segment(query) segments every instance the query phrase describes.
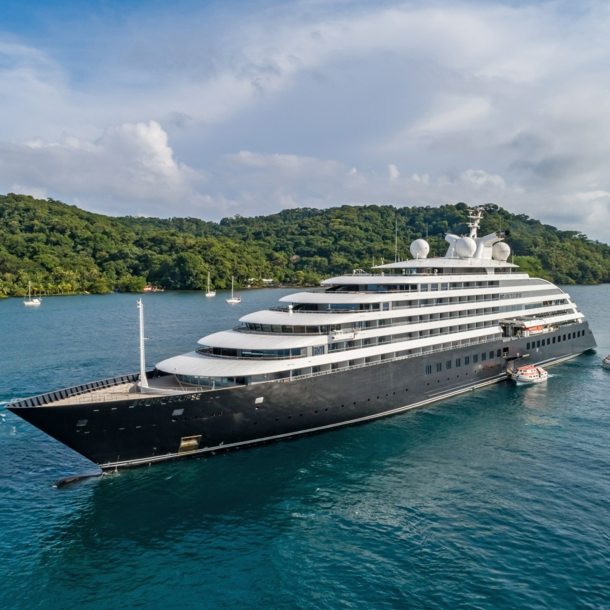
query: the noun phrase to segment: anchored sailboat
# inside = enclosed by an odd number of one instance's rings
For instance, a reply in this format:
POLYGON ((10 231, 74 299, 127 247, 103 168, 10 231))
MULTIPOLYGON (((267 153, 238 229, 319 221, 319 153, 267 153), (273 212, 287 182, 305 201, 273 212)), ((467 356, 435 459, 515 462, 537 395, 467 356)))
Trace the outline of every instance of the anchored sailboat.
POLYGON ((41 303, 41 299, 37 297, 33 298, 31 296, 31 282, 28 282, 28 297, 26 301, 24 298, 24 305, 29 306, 39 306, 41 303))
POLYGON ((207 283, 207 290, 205 294, 206 297, 215 297, 216 295, 216 291, 214 290, 213 292, 210 288, 210 272, 208 272, 207 283))
POLYGON ((240 303, 241 301, 241 297, 238 293, 234 293, 234 278, 232 275, 231 299, 226 299, 227 303, 234 304, 240 303))

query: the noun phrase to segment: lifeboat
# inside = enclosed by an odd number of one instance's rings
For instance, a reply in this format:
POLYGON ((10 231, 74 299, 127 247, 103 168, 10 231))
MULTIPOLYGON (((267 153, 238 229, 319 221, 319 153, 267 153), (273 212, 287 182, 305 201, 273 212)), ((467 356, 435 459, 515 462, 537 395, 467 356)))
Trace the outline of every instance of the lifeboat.
POLYGON ((610 369, 610 355, 609 355, 602 359, 602 365, 605 369, 606 368, 610 369))
POLYGON ((538 383, 548 380, 548 373, 544 368, 531 365, 527 365, 518 368, 511 376, 512 380, 516 382, 519 385, 538 383))

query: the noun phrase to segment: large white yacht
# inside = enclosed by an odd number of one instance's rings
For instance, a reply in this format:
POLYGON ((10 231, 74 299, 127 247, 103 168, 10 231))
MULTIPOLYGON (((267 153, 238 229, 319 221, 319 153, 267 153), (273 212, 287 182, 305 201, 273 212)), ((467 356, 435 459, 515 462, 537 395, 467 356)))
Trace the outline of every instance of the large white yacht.
POLYGON ((198 455, 316 432, 387 416, 506 379, 509 372, 524 364, 549 365, 577 356, 597 345, 588 324, 568 294, 549 281, 529 277, 508 261, 510 249, 504 241, 509 232, 498 232, 478 238, 482 209, 470 210, 469 236, 446 235, 449 246, 444 258, 428 258, 429 248, 425 240, 416 240, 411 246, 412 260, 380 265, 367 274, 362 271, 325 280, 320 288, 282 297, 280 306, 242 316, 236 328, 203 337, 197 350, 161 361, 153 371, 106 380, 38 396, 10 404, 9 409, 106 469, 134 466, 190 455, 198 455))

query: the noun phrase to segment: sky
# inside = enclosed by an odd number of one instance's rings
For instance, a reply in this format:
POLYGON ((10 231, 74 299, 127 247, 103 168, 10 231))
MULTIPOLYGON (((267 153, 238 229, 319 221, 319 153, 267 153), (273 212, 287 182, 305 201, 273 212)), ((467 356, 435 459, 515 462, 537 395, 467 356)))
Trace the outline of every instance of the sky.
POLYGON ((580 2, 418 1, 277 0, 227 1, 0 0, 0 191, 55 198, 92 211, 114 215, 191 216, 208 220, 275 213, 285 208, 377 204, 397 206, 494 203, 564 229, 580 230, 596 240, 610 241, 610 3, 593 0, 580 2))

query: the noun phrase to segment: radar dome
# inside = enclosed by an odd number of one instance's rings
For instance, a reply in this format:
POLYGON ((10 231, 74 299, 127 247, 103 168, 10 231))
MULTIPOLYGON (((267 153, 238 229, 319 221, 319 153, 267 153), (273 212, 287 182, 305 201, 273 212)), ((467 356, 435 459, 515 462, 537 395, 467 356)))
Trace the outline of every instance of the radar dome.
POLYGON ((459 257, 464 258, 471 258, 475 253, 477 246, 476 242, 472 238, 468 237, 463 237, 458 239, 455 245, 455 250, 459 257))
POLYGON ((509 245, 503 242, 499 242, 493 245, 492 252, 492 256, 494 260, 501 261, 507 261, 511 251, 509 245))
POLYGON ((423 239, 418 239, 411 243, 410 251, 414 259, 425 259, 429 252, 430 248, 428 243, 423 239))

